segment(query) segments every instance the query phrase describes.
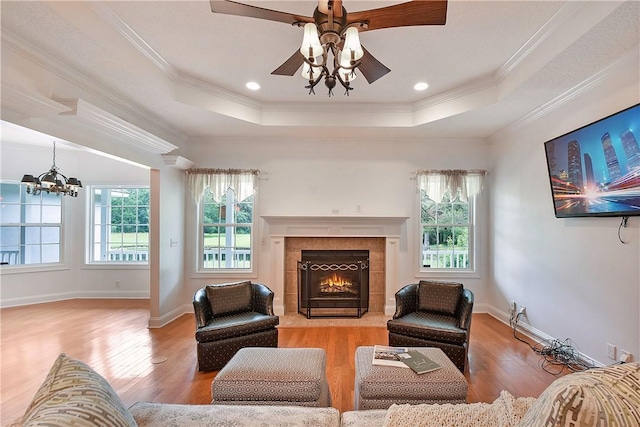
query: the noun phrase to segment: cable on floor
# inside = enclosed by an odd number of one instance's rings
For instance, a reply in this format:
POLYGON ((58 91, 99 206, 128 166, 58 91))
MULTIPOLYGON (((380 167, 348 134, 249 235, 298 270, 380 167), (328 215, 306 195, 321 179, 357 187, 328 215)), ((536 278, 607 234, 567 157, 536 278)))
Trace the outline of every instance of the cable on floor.
POLYGON ((556 339, 550 340, 544 340, 533 345, 521 338, 517 334, 517 325, 523 313, 519 313, 512 323, 514 337, 518 340, 526 344, 537 354, 541 356, 540 365, 543 370, 553 375, 559 375, 563 372, 565 368, 573 372, 582 371, 593 367, 585 362, 580 356, 578 351, 574 347, 572 340, 568 338, 562 341, 556 339))

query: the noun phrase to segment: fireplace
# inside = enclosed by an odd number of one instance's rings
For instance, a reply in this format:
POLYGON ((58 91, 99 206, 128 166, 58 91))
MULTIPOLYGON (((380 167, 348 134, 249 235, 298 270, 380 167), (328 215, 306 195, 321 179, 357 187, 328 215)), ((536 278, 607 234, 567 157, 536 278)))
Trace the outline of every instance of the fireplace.
POLYGON ((301 260, 297 262, 298 276, 298 312, 309 318, 314 317, 360 317, 369 310, 369 250, 301 250, 301 260))

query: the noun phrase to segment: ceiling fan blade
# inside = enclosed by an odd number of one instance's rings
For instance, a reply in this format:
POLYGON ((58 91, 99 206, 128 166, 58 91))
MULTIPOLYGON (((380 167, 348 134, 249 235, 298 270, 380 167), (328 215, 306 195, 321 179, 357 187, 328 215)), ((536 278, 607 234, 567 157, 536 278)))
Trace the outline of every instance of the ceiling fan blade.
POLYGON ((391 70, 379 61, 368 52, 363 46, 364 55, 361 60, 361 63, 358 68, 367 81, 371 84, 391 71, 391 70))
POLYGON ((288 59, 279 67, 270 74, 275 75, 293 76, 298 70, 304 62, 304 58, 300 51, 296 50, 292 56, 288 59))
POLYGON ((216 13, 250 17, 292 24, 296 22, 314 22, 313 18, 269 9, 262 8, 229 0, 210 0, 210 5, 212 12, 216 13))
POLYGON ((447 0, 416 0, 381 8, 354 12, 348 14, 347 19, 348 23, 359 22, 367 22, 369 27, 360 29, 359 31, 368 31, 387 28, 408 26, 429 25, 444 25, 446 22, 447 4, 447 0))

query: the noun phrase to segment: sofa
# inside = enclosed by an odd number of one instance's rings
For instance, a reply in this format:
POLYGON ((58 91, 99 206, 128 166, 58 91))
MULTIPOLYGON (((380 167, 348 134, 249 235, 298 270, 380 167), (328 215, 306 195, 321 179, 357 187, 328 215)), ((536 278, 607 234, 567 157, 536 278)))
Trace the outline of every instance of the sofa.
POLYGON ((514 397, 504 390, 493 403, 449 404, 392 405, 389 409, 339 412, 334 408, 286 406, 198 405, 138 402, 126 409, 107 381, 87 365, 62 353, 56 360, 23 416, 14 426, 20 426, 133 427, 202 427, 269 426, 306 427, 404 427, 408 426, 425 427, 526 427, 597 426, 640 427, 640 363, 632 363, 616 365, 569 374, 556 380, 538 397, 514 397))

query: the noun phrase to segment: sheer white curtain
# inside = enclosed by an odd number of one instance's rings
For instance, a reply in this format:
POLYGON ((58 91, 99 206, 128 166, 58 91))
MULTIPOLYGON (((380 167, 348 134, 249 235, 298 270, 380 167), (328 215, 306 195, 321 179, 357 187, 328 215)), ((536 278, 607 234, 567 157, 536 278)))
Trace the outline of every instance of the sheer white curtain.
POLYGON ((462 202, 466 202, 469 198, 479 193, 483 189, 486 171, 482 170, 422 170, 416 172, 416 178, 418 182, 419 188, 425 190, 430 199, 436 202, 440 202, 447 190, 452 197, 458 194, 462 202))
POLYGON ((241 201, 252 195, 255 191, 257 187, 259 171, 255 170, 225 169, 187 169, 188 179, 188 185, 195 203, 199 203, 206 189, 209 188, 215 200, 219 202, 229 187, 233 189, 236 196, 236 200, 241 201))

